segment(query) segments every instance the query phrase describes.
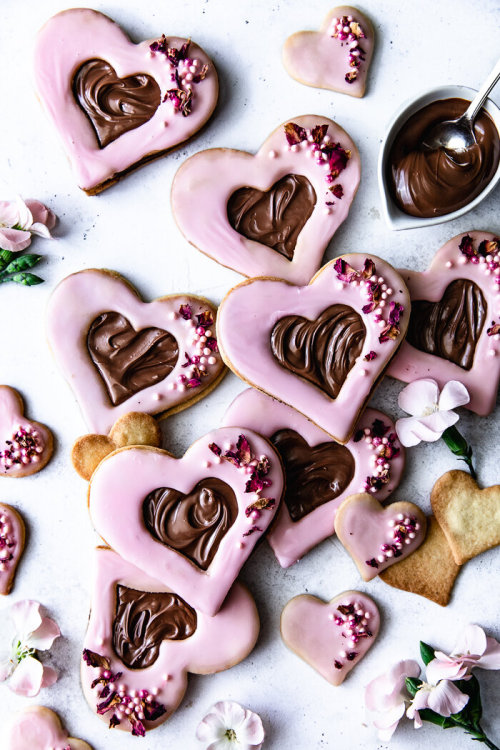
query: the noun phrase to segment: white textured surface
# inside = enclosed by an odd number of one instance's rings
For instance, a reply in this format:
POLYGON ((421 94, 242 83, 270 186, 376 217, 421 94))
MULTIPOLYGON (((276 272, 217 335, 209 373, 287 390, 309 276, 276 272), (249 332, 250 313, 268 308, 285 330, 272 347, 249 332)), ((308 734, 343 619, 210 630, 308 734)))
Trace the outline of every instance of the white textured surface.
MULTIPOLYGON (((279 62, 282 42, 293 31, 318 26, 332 4, 323 0, 317 2, 257 0, 185 0, 181 3, 144 0, 141 4, 114 0, 93 5, 118 21, 136 41, 163 33, 191 36, 214 58, 221 78, 221 98, 216 114, 204 133, 185 148, 140 170, 98 197, 90 198, 78 191, 56 137, 33 94, 30 75, 32 37, 45 20, 64 6, 54 0, 2 0, 0 7, 0 199, 16 192, 45 201, 60 217, 54 243, 36 239, 33 250, 46 256, 40 271, 47 283, 31 289, 0 285, 2 332, 0 382, 18 387, 26 399, 29 415, 50 425, 57 439, 55 458, 41 474, 21 480, 1 479, 1 499, 20 508, 29 526, 27 549, 12 596, 1 605, 26 597, 38 598, 59 622, 64 636, 51 652, 50 663, 61 671, 60 681, 33 701, 19 698, 1 685, 0 724, 15 710, 37 701, 58 710, 72 734, 86 739, 97 750, 127 750, 131 747, 196 749, 195 726, 215 700, 235 699, 261 713, 268 733, 266 749, 289 750, 376 748, 384 746, 364 723, 363 686, 397 659, 418 657, 418 638, 447 649, 453 645, 457 631, 468 621, 478 622, 499 638, 498 548, 467 564, 457 580, 451 604, 445 610, 424 599, 392 589, 380 581, 363 584, 354 565, 336 540, 327 541, 290 570, 281 571, 264 543, 247 564, 242 576, 254 593, 262 619, 262 633, 255 651, 242 665, 214 677, 192 677, 183 704, 171 720, 143 740, 110 731, 90 713, 79 688, 78 667, 89 602, 89 572, 95 540, 86 509, 86 487, 70 468, 69 453, 74 438, 86 431, 73 396, 55 368, 44 338, 43 312, 52 287, 67 274, 88 267, 111 267, 127 276, 146 298, 187 290, 218 299, 241 278, 188 247, 172 221, 168 190, 177 167, 186 156, 206 147, 223 146, 255 150, 271 131, 285 119, 311 111, 335 119, 352 135, 362 155, 362 183, 349 217, 330 244, 328 258, 345 251, 369 251, 399 265, 423 269, 444 240, 470 228, 500 232, 498 187, 476 211, 449 224, 394 234, 382 223, 376 181, 376 156, 387 119, 402 100, 423 88, 448 83, 479 84, 493 66, 498 52, 499 11, 497 0, 444 0, 402 4, 394 0, 365 0, 362 6, 376 26, 377 43, 366 97, 362 100, 305 87, 289 78, 279 62), (340 688, 331 687, 282 645, 279 635, 279 614, 291 596, 307 591, 327 599, 350 587, 373 594, 383 613, 379 641, 340 688)), ((218 425, 224 410, 243 385, 231 374, 209 398, 164 423, 165 446, 179 455, 196 438, 218 425)), ((406 477, 396 497, 415 501, 428 511, 431 485, 445 471, 458 466, 442 442, 411 450, 406 477)), ((460 426, 475 448, 482 484, 498 482, 498 426, 495 414, 485 420, 464 412, 460 426)), ((395 734, 391 748, 429 747, 438 742, 443 750, 471 747, 471 740, 457 729, 445 732, 428 724, 415 735, 409 723, 395 734)), ((500 739, 500 715, 497 710, 500 675, 481 671, 486 733, 500 739)), ((396 417, 399 384, 385 380, 372 402, 396 417)), ((492 96, 500 104, 500 88, 492 96)))

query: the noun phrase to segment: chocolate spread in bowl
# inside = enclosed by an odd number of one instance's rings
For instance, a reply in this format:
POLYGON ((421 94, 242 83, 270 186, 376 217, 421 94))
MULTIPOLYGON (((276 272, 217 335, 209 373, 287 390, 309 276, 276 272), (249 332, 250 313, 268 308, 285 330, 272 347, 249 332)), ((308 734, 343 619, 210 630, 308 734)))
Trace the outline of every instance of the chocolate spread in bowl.
POLYGON ((410 215, 423 218, 441 216, 459 209, 471 202, 488 184, 496 172, 500 156, 500 141, 497 129, 492 119, 483 109, 476 118, 474 128, 477 145, 460 154, 443 149, 429 150, 421 146, 424 133, 436 123, 461 117, 471 102, 458 98, 450 98, 436 101, 424 107, 410 117, 397 134, 390 152, 387 167, 387 180, 392 198, 401 210, 410 215))

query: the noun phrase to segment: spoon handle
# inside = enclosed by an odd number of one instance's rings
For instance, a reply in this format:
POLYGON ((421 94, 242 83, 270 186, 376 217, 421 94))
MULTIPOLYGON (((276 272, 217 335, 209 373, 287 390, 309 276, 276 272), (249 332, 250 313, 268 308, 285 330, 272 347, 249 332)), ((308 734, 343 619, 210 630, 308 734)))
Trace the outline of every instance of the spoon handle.
POLYGON ((491 90, 496 84, 500 78, 500 60, 499 60, 481 87, 473 100, 464 114, 463 119, 473 123, 477 114, 491 90))

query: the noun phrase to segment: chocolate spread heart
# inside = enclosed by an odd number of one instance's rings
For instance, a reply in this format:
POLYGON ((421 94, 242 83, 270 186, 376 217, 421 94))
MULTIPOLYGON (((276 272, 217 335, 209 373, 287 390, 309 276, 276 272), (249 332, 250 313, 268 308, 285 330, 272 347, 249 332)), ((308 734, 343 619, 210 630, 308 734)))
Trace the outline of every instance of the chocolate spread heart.
POLYGON ((160 646, 163 640, 185 640, 195 633, 197 625, 197 612, 180 597, 173 593, 164 592, 150 593, 129 588, 123 585, 116 585, 116 610, 113 625, 113 649, 122 662, 130 669, 144 669, 155 663, 158 657, 160 646))
POLYGON ((311 183, 305 176, 289 174, 279 180, 266 192, 253 187, 244 187, 237 190, 231 195, 227 204, 227 213, 229 222, 234 229, 248 239, 264 244, 282 255, 290 261, 293 257, 298 235, 311 215, 316 203, 316 193, 311 183))
POLYGON ((299 433, 291 429, 280 429, 270 438, 283 459, 286 477, 286 491, 284 499, 292 521, 298 521, 316 508, 338 497, 350 483, 354 475, 354 459, 350 451, 344 446, 330 441, 311 447, 299 433))
POLYGON ((274 326, 271 335, 271 349, 275 358, 285 368, 315 385, 331 398, 336 398, 350 370, 361 353, 367 330, 359 314, 347 305, 335 304, 323 311, 316 320, 311 321, 301 316, 292 315, 279 319, 274 326))
POLYGON ((473 364, 475 349, 487 315, 487 305, 481 290, 472 280, 458 279, 448 285, 441 300, 437 302, 421 301, 412 301, 410 318, 406 341, 419 350, 446 359, 466 370, 470 370, 473 364))
POLYGON ((90 356, 105 384, 110 399, 114 406, 121 404, 136 393, 161 381, 170 374, 178 360, 178 345, 174 336, 161 328, 151 327, 136 331, 126 317, 115 311, 107 311, 95 318, 90 327, 87 337, 87 345, 90 356))
POLYGON ((90 121, 95 131, 100 148, 103 148, 123 134, 140 126, 152 118, 161 102, 161 90, 154 78, 144 73, 120 78, 110 64, 100 59, 93 59, 84 63, 76 73, 73 79, 73 91, 75 99, 90 121))
POLYGON ((200 481, 188 495, 171 488, 159 488, 148 494, 143 503, 143 515, 145 526, 153 537, 163 544, 180 552, 203 570, 207 570, 215 555, 222 539, 234 522, 238 513, 237 499, 231 487, 225 482, 217 478, 207 478, 200 481))

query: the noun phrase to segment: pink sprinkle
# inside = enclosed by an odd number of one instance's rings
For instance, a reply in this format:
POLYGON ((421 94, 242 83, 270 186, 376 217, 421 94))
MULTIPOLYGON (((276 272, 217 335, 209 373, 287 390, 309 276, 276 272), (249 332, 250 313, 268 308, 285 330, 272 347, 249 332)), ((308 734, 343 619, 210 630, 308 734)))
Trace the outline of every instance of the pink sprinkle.
POLYGON ((269 158, 274 159, 277 157, 277 152, 274 150, 270 150, 268 154, 269 158))

